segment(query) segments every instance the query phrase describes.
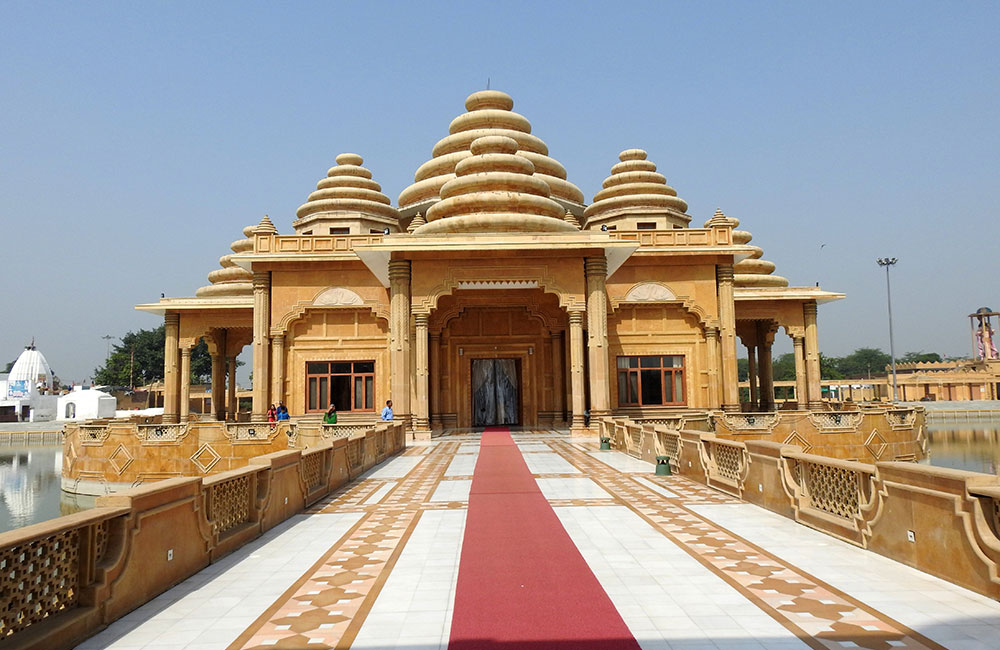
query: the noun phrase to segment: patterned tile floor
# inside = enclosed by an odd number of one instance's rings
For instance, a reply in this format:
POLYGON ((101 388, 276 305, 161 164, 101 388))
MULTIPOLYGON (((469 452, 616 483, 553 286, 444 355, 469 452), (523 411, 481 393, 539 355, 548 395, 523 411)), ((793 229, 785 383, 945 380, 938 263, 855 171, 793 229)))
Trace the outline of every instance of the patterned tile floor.
MULTIPOLYGON (((847 544, 680 477, 655 477, 652 465, 555 432, 514 433, 517 444, 543 493, 643 649, 816 648, 923 648, 1000 648, 1000 603, 847 544)), ((194 650, 257 650, 271 648, 342 648, 432 650, 447 648, 469 490, 478 452, 478 436, 459 434, 412 447, 321 502, 132 613, 77 647, 81 650, 183 648, 194 650)))

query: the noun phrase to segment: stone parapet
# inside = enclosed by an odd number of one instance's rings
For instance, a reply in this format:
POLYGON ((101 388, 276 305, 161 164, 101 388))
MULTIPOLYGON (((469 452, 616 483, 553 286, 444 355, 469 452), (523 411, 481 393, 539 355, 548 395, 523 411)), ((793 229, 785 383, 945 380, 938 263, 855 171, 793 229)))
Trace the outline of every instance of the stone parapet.
POLYGON ((365 471, 405 448, 405 431, 401 423, 387 423, 350 438, 327 441, 311 449, 281 451, 254 457, 243 467, 206 477, 172 478, 99 498, 93 509, 0 534, 0 562, 5 568, 0 580, 0 643, 6 649, 58 650, 71 648, 92 634, 311 505, 365 471))
MULTIPOLYGON (((1000 598, 1000 476, 894 461, 862 463, 803 452, 802 446, 749 437, 725 440, 717 434, 668 427, 661 424, 642 424, 623 418, 603 418, 597 423, 602 437, 610 439, 612 448, 653 463, 657 456, 667 456, 673 472, 732 495, 810 527, 993 598, 1000 598)), ((923 414, 915 411, 914 421, 923 414)))

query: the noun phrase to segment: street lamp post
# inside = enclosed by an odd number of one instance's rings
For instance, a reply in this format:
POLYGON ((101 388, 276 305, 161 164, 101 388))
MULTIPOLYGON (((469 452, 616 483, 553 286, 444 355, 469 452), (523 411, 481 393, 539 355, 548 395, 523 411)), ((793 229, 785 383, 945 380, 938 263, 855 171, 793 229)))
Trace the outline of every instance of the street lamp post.
POLYGON ((889 334, 891 365, 893 386, 893 401, 898 401, 898 389, 894 348, 892 317, 891 300, 891 289, 889 275, 889 268, 897 263, 897 258, 879 258, 876 260, 878 265, 885 268, 886 272, 889 334))

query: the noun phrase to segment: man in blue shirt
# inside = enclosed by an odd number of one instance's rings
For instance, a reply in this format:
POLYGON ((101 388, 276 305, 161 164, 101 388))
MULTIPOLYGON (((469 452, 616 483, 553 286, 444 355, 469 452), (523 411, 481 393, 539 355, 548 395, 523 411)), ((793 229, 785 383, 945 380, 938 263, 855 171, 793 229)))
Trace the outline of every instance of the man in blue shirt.
POLYGON ((382 409, 381 416, 381 420, 385 421, 389 421, 393 420, 392 400, 386 400, 386 406, 382 409))

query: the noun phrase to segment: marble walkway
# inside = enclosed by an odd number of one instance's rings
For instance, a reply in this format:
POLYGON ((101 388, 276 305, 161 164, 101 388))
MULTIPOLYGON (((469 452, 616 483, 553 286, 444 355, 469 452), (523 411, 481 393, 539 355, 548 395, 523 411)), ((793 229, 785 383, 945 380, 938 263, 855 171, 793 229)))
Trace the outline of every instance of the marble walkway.
MULTIPOLYGON (((990 649, 1000 647, 1000 603, 835 539, 680 477, 656 477, 652 465, 555 432, 515 433, 513 437, 541 491, 640 646, 647 650, 666 649, 917 648, 990 649)), ((430 650, 447 649, 470 489, 479 451, 478 435, 447 436, 411 447, 353 483, 140 608, 77 648, 239 650, 278 648, 339 648, 430 650)), ((545 648, 572 648, 555 638, 545 648)))

